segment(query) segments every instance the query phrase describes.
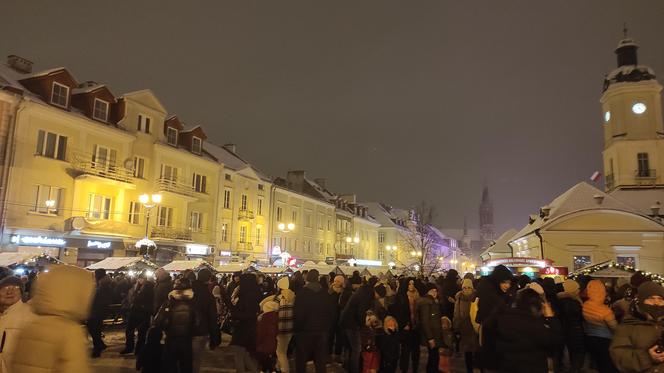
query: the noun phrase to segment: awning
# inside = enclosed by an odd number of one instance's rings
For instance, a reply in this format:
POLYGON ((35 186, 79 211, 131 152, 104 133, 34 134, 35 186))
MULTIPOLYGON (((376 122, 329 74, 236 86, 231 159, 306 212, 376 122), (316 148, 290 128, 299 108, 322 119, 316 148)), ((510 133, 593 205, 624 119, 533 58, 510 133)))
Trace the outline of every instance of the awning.
POLYGON ((99 269, 112 270, 110 271, 118 270, 122 270, 131 268, 136 267, 144 267, 156 269, 157 265, 141 257, 108 257, 96 263, 92 264, 85 268, 91 270, 99 269))
POLYGON ((273 275, 291 273, 293 273, 293 270, 289 267, 260 267, 258 271, 264 274, 273 275))
POLYGON ((213 270, 215 269, 207 261, 200 259, 195 260, 176 260, 169 263, 162 267, 161 268, 169 272, 179 272, 187 270, 197 270, 206 267, 213 270))
POLYGON ((46 260, 52 263, 61 264, 63 263, 56 258, 53 257, 46 254, 27 253, 11 252, 2 252, 0 255, 0 266, 9 267, 17 265, 32 265, 41 259, 46 260))
POLYGON ((247 264, 228 264, 226 265, 220 265, 216 267, 215 268, 216 271, 220 273, 226 273, 243 272, 249 269, 251 265, 247 264))

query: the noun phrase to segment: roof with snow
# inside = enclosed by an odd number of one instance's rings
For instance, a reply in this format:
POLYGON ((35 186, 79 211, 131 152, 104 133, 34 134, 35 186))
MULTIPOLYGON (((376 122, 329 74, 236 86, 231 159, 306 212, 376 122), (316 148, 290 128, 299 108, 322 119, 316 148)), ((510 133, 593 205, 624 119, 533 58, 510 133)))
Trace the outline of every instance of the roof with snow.
POLYGON ((16 265, 27 264, 31 262, 35 262, 39 258, 45 258, 50 261, 59 263, 63 263, 55 258, 45 254, 31 253, 5 252, 1 252, 0 255, 0 266, 5 267, 10 267, 16 265))
POLYGON ((122 270, 131 268, 136 267, 146 267, 157 268, 157 265, 153 263, 148 261, 141 257, 108 257, 98 262, 90 265, 86 268, 90 270, 100 269, 111 270, 122 270))
MULTIPOLYGON (((622 201, 636 209, 643 215, 648 215, 652 214, 651 208, 658 203, 664 203, 664 188, 649 188, 647 189, 640 188, 636 189, 616 189, 609 193, 612 196, 621 201, 622 201)), ((664 212, 664 207, 660 209, 660 214, 664 212)))
POLYGON ((511 241, 521 238, 530 234, 536 230, 547 226, 558 219, 564 216, 581 211, 598 210, 613 210, 642 215, 638 210, 611 195, 607 194, 585 182, 580 182, 553 200, 550 204, 544 207, 549 209, 548 215, 544 216, 544 214, 537 215, 533 215, 533 221, 512 237, 511 241), (602 199, 601 203, 597 202, 600 197, 602 199))
POLYGON ((214 268, 207 261, 200 259, 194 260, 176 260, 169 263, 161 268, 167 271, 172 272, 178 272, 188 270, 195 270, 207 267, 210 268, 214 268))
POLYGON ((490 255, 495 253, 506 254, 512 254, 512 251, 508 244, 511 240, 517 233, 517 229, 510 229, 502 234, 499 238, 492 243, 485 251, 480 254, 480 258, 485 255, 490 255))
POLYGON ((247 263, 244 263, 240 264, 232 264, 220 265, 216 267, 215 268, 216 271, 222 273, 226 273, 243 272, 249 269, 250 265, 247 263))
POLYGON ((239 171, 246 168, 250 168, 263 180, 270 181, 270 177, 265 174, 261 171, 235 153, 221 146, 205 141, 202 148, 209 154, 215 158, 224 165, 224 167, 235 171, 239 171))

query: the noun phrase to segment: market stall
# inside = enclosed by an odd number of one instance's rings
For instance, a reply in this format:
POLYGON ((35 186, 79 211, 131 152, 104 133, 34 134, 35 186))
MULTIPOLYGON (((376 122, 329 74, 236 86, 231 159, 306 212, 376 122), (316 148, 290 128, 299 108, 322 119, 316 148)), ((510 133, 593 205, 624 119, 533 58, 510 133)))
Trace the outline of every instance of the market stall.
POLYGON ((0 255, 0 267, 7 267, 15 271, 16 274, 21 275, 25 273, 28 273, 34 270, 40 271, 51 265, 55 265, 64 264, 60 260, 44 253, 40 254, 32 253, 2 252, 0 255))
POLYGON ((363 272, 361 274, 363 275, 376 276, 378 277, 382 275, 390 276, 394 276, 393 275, 389 266, 367 266, 363 272))
POLYGON ((338 274, 342 274, 348 277, 352 276, 352 275, 354 271, 358 271, 361 275, 363 275, 367 267, 361 266, 356 266, 340 265, 336 267, 336 273, 338 274))
POLYGON ((206 268, 212 271, 212 272, 216 272, 215 268, 208 262, 204 260, 199 258, 194 260, 176 260, 169 263, 165 265, 161 268, 168 272, 172 273, 177 272, 181 272, 187 270, 191 270, 197 272, 201 269, 206 268))
POLYGON ((266 275, 289 275, 293 273, 293 269, 289 267, 260 267, 258 271, 266 275))
POLYGON ((627 280, 636 273, 641 273, 649 277, 654 281, 664 285, 664 276, 654 273, 642 271, 634 267, 618 263, 612 260, 603 262, 584 267, 570 274, 567 278, 576 279, 581 275, 590 276, 595 279, 606 280, 612 282, 616 282, 621 278, 627 280))
POLYGON ((141 257, 108 257, 98 262, 90 265, 86 269, 90 270, 103 269, 109 272, 122 272, 131 276, 145 272, 146 275, 151 276, 158 267, 157 265, 141 257))
POLYGON ((225 274, 239 272, 251 271, 252 272, 257 270, 254 267, 247 263, 238 263, 234 264, 226 264, 215 267, 215 269, 218 273, 225 274))

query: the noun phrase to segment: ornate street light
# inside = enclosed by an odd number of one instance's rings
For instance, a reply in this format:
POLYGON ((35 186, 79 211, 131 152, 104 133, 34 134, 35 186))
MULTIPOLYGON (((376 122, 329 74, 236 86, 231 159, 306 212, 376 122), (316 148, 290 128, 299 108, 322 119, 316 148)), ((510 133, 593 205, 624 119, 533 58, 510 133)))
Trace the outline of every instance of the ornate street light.
POLYGON ((139 195, 139 201, 142 205, 146 212, 146 220, 145 237, 137 242, 136 241, 135 247, 139 249, 144 246, 149 247, 156 247, 156 245, 153 241, 149 239, 149 228, 150 214, 152 209, 162 202, 162 194, 154 194, 150 195, 146 194, 139 195))

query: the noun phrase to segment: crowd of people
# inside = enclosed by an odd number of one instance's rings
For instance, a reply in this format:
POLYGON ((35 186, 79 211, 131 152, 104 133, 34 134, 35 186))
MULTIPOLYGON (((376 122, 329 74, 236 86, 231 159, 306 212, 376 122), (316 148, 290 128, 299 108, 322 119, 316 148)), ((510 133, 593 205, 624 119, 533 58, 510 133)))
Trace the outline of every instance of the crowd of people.
POLYGON ((589 368, 600 373, 625 372, 656 372, 664 369, 664 342, 662 336, 664 313, 664 288, 639 272, 621 286, 584 276, 559 283, 550 278, 533 280, 525 275, 515 276, 507 267, 497 266, 490 275, 476 279, 469 272, 461 277, 454 269, 439 277, 400 277, 323 274, 314 269, 278 278, 250 272, 217 277, 207 269, 183 272, 174 277, 160 269, 152 277, 109 275, 103 270, 89 272, 72 266, 57 266, 38 275, 28 294, 25 280, 15 276, 11 271, 0 268, 0 372, 90 372, 84 323, 92 340, 91 358, 99 357, 107 347, 101 331, 115 304, 120 304, 117 317, 124 319, 125 343, 122 355, 136 355, 136 369, 145 372, 200 372, 202 353, 220 346, 222 333, 229 334, 237 372, 303 372, 311 360, 317 373, 323 373, 331 363, 341 364, 348 372, 451 372, 450 359, 463 357, 467 372, 535 373, 582 372, 589 368), (421 353, 426 353, 426 362, 420 366, 421 353))

